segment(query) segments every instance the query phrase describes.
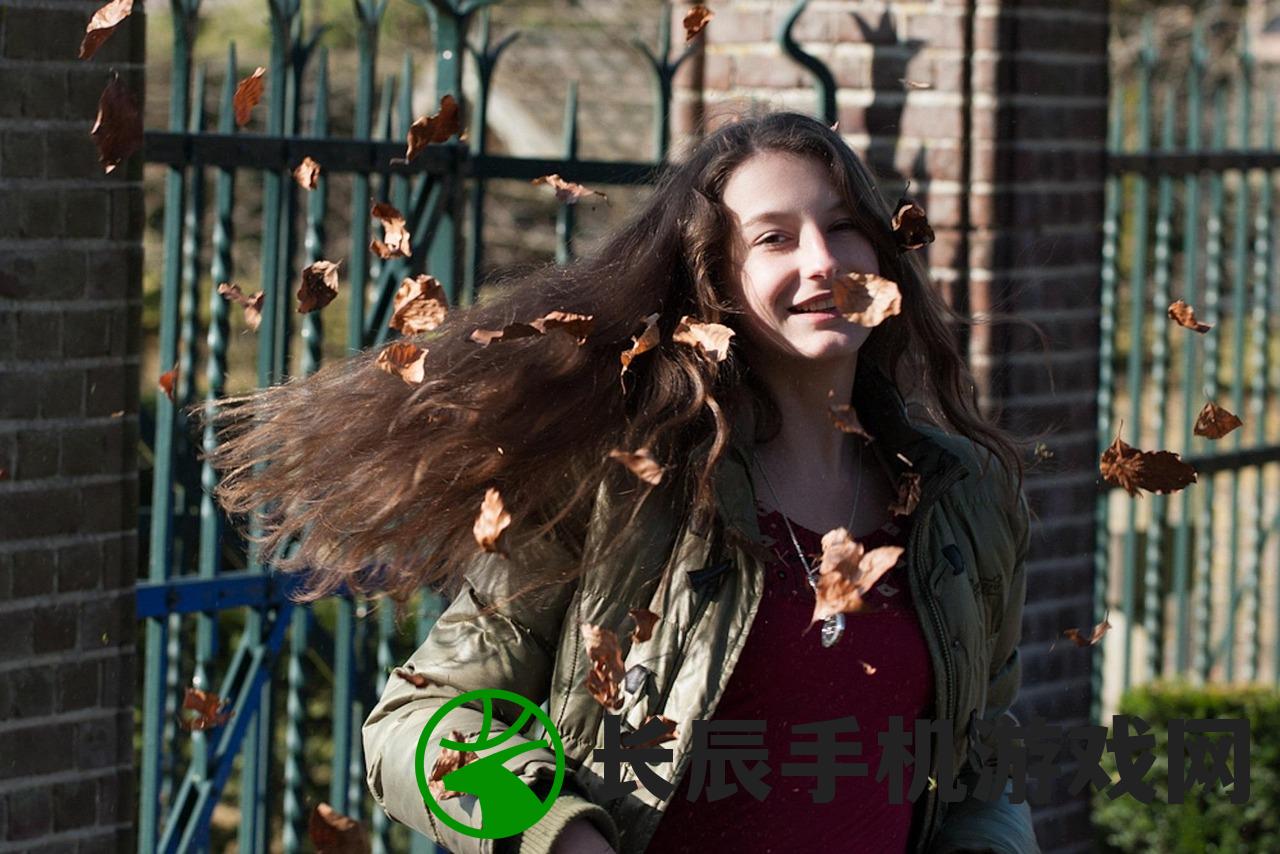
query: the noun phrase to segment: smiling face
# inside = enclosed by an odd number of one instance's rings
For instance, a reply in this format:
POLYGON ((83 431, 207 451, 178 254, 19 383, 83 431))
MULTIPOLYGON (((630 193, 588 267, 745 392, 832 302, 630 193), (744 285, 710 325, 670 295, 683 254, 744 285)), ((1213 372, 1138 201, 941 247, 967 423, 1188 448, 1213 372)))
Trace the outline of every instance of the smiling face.
POLYGON ((834 311, 797 311, 811 306, 832 307, 832 280, 851 272, 880 273, 872 242, 858 230, 825 165, 811 157, 767 150, 742 161, 725 182, 722 199, 729 213, 732 266, 728 286, 743 311, 740 333, 749 352, 774 362, 840 361, 854 355, 872 330, 846 320, 834 311))

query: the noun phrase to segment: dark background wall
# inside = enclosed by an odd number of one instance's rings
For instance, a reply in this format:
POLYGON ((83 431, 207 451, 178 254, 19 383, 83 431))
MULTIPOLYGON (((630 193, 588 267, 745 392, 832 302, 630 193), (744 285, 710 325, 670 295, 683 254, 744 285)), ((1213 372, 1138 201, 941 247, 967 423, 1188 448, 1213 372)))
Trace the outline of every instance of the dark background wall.
POLYGON ((0 851, 73 852, 132 850, 136 809, 132 744, 135 671, 133 585, 136 577, 139 287, 142 256, 141 162, 137 159, 104 176, 89 132, 112 67, 140 95, 144 27, 139 9, 89 63, 76 59, 83 28, 100 3, 6 0, 0 11, 0 470, 0 698, 0 851))

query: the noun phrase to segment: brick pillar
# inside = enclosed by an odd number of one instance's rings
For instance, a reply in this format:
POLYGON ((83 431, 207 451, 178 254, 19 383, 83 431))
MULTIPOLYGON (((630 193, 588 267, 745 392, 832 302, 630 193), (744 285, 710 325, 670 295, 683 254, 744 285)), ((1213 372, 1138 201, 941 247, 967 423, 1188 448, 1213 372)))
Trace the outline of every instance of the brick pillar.
POLYGON ((0 11, 0 469, 0 713, 0 851, 131 851, 136 812, 132 737, 135 699, 134 586, 137 570, 139 351, 142 245, 142 167, 137 157, 105 177, 89 134, 111 67, 141 97, 144 25, 139 8, 89 63, 76 59, 82 32, 100 2, 6 0, 0 11))
MULTIPOLYGON (((836 78, 839 130, 879 176, 885 196, 894 201, 908 177, 938 234, 928 251, 933 278, 955 307, 977 314, 998 309, 1041 324, 1050 339, 1046 355, 1034 335, 1013 325, 974 328, 967 347, 986 409, 1023 434, 1054 428, 1046 442, 1055 458, 1037 465, 1026 483, 1034 520, 1023 643, 1024 686, 1018 711, 1022 721, 1033 713, 1067 727, 1087 722, 1090 692, 1087 651, 1050 645, 1064 627, 1091 625, 1096 457, 1097 360, 1106 119, 1108 10, 1105 2, 1062 3, 989 0, 883 3, 814 0, 792 30, 802 47, 825 62, 836 78)), ((698 72, 678 75, 674 131, 686 135, 753 101, 813 113, 819 108, 808 72, 784 56, 773 40, 791 0, 729 0, 715 4, 698 72)), ((1087 802, 1068 797, 1063 784, 1048 806, 1035 808, 1038 839, 1046 852, 1091 851, 1087 802)))

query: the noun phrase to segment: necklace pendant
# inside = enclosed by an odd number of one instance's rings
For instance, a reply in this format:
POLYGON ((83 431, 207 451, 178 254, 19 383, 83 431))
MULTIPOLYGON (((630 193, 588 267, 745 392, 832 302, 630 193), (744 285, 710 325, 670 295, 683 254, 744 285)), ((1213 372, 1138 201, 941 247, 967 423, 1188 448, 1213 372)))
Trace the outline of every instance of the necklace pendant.
POLYGON ((822 628, 821 637, 823 647, 830 647, 839 641, 843 634, 845 626, 845 618, 843 613, 838 613, 824 620, 822 628))

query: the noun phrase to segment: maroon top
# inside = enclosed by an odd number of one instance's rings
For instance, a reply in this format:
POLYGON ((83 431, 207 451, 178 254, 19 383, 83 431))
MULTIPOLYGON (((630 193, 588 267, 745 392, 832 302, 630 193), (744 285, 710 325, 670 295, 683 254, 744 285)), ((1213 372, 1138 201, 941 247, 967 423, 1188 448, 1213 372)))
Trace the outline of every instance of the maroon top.
MULTIPOLYGON (((889 804, 888 779, 875 783, 881 751, 876 735, 887 730, 889 716, 901 716, 908 733, 914 720, 922 718, 933 697, 933 672, 926 642, 912 604, 905 559, 886 573, 866 598, 867 610, 845 615, 845 633, 830 649, 821 645, 821 622, 810 624, 816 600, 779 512, 760 513, 759 521, 764 540, 781 558, 768 564, 762 599, 744 648, 713 716, 716 720, 763 721, 768 770, 761 779, 769 788, 759 801, 743 784, 733 762, 722 762, 724 782, 737 788, 732 794, 710 802, 708 792, 716 780, 711 762, 695 801, 687 800, 694 767, 688 766, 649 845, 649 851, 805 851, 828 845, 833 850, 906 851, 914 804, 905 795, 911 772, 907 769, 901 805, 889 804), (859 731, 839 733, 837 742, 862 744, 860 755, 841 754, 836 763, 866 763, 867 776, 836 776, 833 798, 817 804, 819 782, 816 776, 782 776, 783 764, 813 764, 817 758, 791 746, 815 742, 815 734, 791 734, 792 725, 856 716, 859 731)), ((898 515, 861 540, 866 548, 905 543, 911 518, 898 515)), ((821 553, 821 535, 792 522, 796 537, 815 570, 821 553)), ((734 736, 712 734, 711 747, 730 743, 734 736)), ((749 773, 761 760, 749 759, 736 763, 749 773)))

